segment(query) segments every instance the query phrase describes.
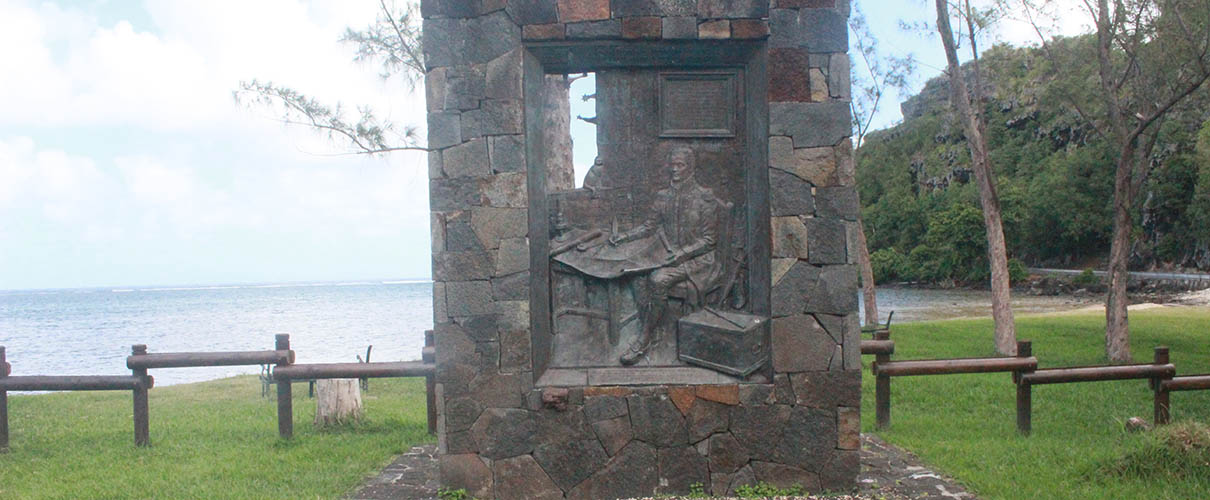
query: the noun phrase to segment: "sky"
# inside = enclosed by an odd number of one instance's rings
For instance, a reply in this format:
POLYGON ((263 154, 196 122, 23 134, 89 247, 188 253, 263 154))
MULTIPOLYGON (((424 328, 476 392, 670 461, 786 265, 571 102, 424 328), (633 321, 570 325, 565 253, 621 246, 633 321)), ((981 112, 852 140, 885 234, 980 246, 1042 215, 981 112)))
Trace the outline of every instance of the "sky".
MULTIPOLYGON (((281 124, 270 110, 237 105, 232 96, 240 81, 255 79, 282 83, 327 102, 369 106, 398 123, 424 128, 423 87, 397 78, 381 80, 377 66, 352 61, 353 48, 337 42, 345 28, 367 26, 376 15, 377 2, 366 0, 52 1, 0 0, 0 289, 18 289, 273 282, 427 279, 430 273, 427 168, 423 152, 398 152, 381 158, 349 154, 344 144, 305 129, 281 124)), ((900 30, 900 21, 928 21, 931 3, 867 1, 871 27, 884 49, 914 53, 921 63, 914 89, 939 72, 945 61, 937 38, 900 30)), ((584 171, 593 159, 591 126, 577 120, 573 126, 578 170, 584 171)), ((591 78, 572 88, 573 115, 593 116, 592 103, 578 99, 593 88, 591 78)), ((1007 22, 997 36, 1016 44, 1036 40, 1028 26, 1007 22)), ((881 109, 875 129, 897 122, 899 95, 881 109)), ((1062 31, 1077 31, 1082 25, 1075 18, 1065 21, 1062 31)))

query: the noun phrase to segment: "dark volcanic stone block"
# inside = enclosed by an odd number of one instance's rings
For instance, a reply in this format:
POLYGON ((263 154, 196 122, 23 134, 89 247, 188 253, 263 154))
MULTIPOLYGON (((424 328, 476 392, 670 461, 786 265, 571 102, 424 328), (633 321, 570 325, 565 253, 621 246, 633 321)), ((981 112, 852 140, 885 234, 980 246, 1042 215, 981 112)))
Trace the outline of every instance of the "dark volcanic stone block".
POLYGON ((769 16, 769 0, 698 0, 697 12, 700 17, 705 18, 763 18, 769 16))
MULTIPOLYGON (((551 445, 575 441, 590 440, 596 438, 589 424, 584 417, 583 413, 578 411, 543 409, 537 415, 539 444, 551 445)), ((545 390, 550 391, 551 387, 545 390)))
POLYGON ((469 37, 468 23, 465 19, 445 18, 432 18, 423 20, 423 35, 425 42, 422 47, 424 56, 426 69, 451 66, 461 64, 466 50, 466 41, 469 37))
POLYGON ((446 432, 454 432, 468 430, 479 417, 483 410, 482 405, 471 399, 463 397, 451 399, 445 403, 446 432))
POLYGON ((489 279, 495 267, 490 255, 485 252, 436 252, 433 257, 434 265, 433 274, 434 280, 447 281, 464 281, 484 279, 489 279))
POLYGON ((580 21, 607 19, 610 17, 610 0, 557 0, 557 4, 560 20, 565 23, 580 21))
POLYGON ((780 373, 774 375, 774 399, 777 404, 791 405, 796 404, 796 397, 788 374, 780 373))
POLYGON ((721 433, 711 437, 708 445, 709 467, 712 472, 734 473, 748 463, 749 457, 747 449, 743 447, 735 437, 727 433, 721 433))
POLYGON ((856 189, 847 185, 839 187, 831 187, 819 188, 816 193, 817 214, 821 217, 841 218, 847 220, 855 220, 860 210, 856 189))
POLYGON ((500 277, 491 278, 493 300, 500 301, 525 300, 529 299, 529 289, 530 273, 527 271, 500 277))
POLYGON ((773 384, 742 384, 739 389, 740 404, 747 406, 770 404, 774 403, 773 384))
POLYGON ((549 0, 508 0, 506 10, 511 17, 518 23, 522 25, 528 25, 555 23, 559 20, 556 6, 556 2, 549 0))
MULTIPOLYGON (((440 178, 430 180, 430 205, 432 210, 439 211, 463 210, 475 206, 481 205, 482 197, 477 179, 471 178, 445 179, 440 178)), ((458 241, 454 240, 455 235, 450 230, 452 223, 447 226, 446 239, 447 249, 453 251, 461 249, 471 250, 465 246, 458 245, 458 241)))
MULTIPOLYGON (((770 205, 773 216, 808 215, 815 212, 815 202, 812 193, 812 186, 804 180, 794 175, 778 169, 769 169, 770 181, 770 205)), ((808 234, 812 240, 815 236, 808 229, 808 234)))
POLYGON ((482 0, 449 0, 431 1, 421 2, 421 13, 423 18, 437 17, 452 17, 465 18, 474 17, 479 14, 479 10, 482 0))
POLYGON ((826 372, 796 373, 790 376, 796 401, 799 406, 826 410, 833 409, 839 406, 856 407, 860 406, 861 371, 830 371, 826 372))
POLYGON ((610 419, 628 415, 626 399, 616 396, 604 395, 602 396, 590 396, 585 398, 584 409, 584 413, 589 421, 596 421, 610 419))
POLYGON ((443 170, 447 178, 470 177, 487 177, 490 173, 487 151, 487 142, 481 139, 475 139, 449 148, 442 153, 443 163, 443 170))
POLYGON ((488 314, 493 312, 491 292, 491 286, 489 281, 466 281, 462 282, 446 282, 446 290, 447 312, 452 317, 488 314))
POLYGON ((737 19, 731 21, 732 37, 736 39, 758 39, 767 37, 769 34, 769 25, 765 20, 757 19, 737 19))
POLYGON ((488 342, 498 340, 498 331, 496 315, 483 315, 458 318, 454 322, 462 327, 469 337, 475 342, 488 342))
POLYGON ((696 39, 697 35, 697 17, 667 17, 662 19, 662 37, 665 39, 696 39))
POLYGON ((857 281, 856 268, 852 265, 837 265, 822 267, 819 280, 816 286, 806 298, 805 312, 812 313, 847 314, 857 311, 858 303, 856 285, 857 281))
POLYGON ((658 466, 655 449, 645 443, 638 441, 632 441, 601 470, 568 492, 567 499, 595 500, 609 498, 627 498, 652 496, 658 484, 658 466))
POLYGON ((714 20, 701 23, 698 27, 698 37, 704 39, 725 39, 730 38, 731 34, 730 29, 730 22, 727 20, 714 20))
POLYGON ((473 437, 469 431, 463 431, 453 432, 447 430, 446 441, 446 452, 451 455, 470 453, 477 453, 478 449, 473 437))
POLYGON ((788 9, 771 9, 769 18, 770 30, 769 46, 771 49, 780 48, 801 48, 803 44, 803 38, 799 28, 799 15, 798 10, 788 9))
POLYGON ((511 20, 505 11, 501 11, 477 18, 468 24, 469 30, 465 56, 471 63, 486 63, 518 47, 520 43, 521 33, 520 27, 511 20))
POLYGON ((796 407, 791 410, 789 419, 782 423, 784 432, 775 452, 776 462, 790 465, 815 472, 819 471, 835 450, 837 435, 834 411, 801 407, 796 407))
POLYGON ((798 468, 775 463, 754 461, 752 467, 756 480, 780 488, 788 488, 801 487, 809 491, 820 491, 820 484, 817 474, 798 468))
MULTIPOLYGON (((822 218, 817 217, 805 220, 807 231, 810 238, 808 252, 808 258, 810 263, 818 265, 835 264, 847 264, 847 236, 845 224, 838 219, 822 218)), ((841 311, 837 314, 847 314, 848 311, 841 311)))
POLYGON ((446 246, 449 251, 480 251, 484 248, 474 233, 469 222, 452 222, 447 224, 446 233, 446 246))
POLYGON ((860 452, 856 450, 836 450, 829 461, 819 473, 822 490, 834 492, 850 492, 855 489, 857 476, 860 471, 860 452))
POLYGON ((554 500, 563 498, 562 492, 542 469, 531 455, 522 455, 512 458, 493 462, 492 467, 495 479, 495 498, 501 500, 554 500))
POLYGON ((847 20, 845 16, 833 9, 802 9, 800 13, 800 22, 807 38, 807 48, 813 53, 842 53, 847 51, 849 45, 847 20))
POLYGON ((770 104, 770 135, 788 135, 792 137, 795 148, 806 148, 836 145, 851 134, 851 113, 848 102, 840 101, 830 101, 821 103, 775 102, 770 104))
POLYGON ((660 17, 634 17, 622 19, 622 38, 627 39, 657 39, 661 37, 662 23, 660 17))
POLYGON ((687 416, 687 423, 690 442, 698 442, 714 433, 727 431, 729 422, 729 406, 705 400, 698 400, 690 410, 687 416))
POLYGON ((440 455, 439 460, 439 466, 441 478, 444 485, 454 489, 465 489, 469 495, 481 498, 491 498, 493 487, 491 470, 478 455, 470 454, 459 454, 457 455, 440 455))
POLYGON ((809 70, 809 60, 808 53, 805 49, 797 48, 779 48, 770 50, 768 71, 769 77, 769 93, 768 98, 770 102, 807 102, 811 100, 808 74, 809 70))
POLYGON ((557 444, 543 444, 538 446, 534 452, 534 457, 555 483, 563 490, 567 490, 575 486, 603 467, 609 459, 605 451, 597 440, 593 439, 557 444))
POLYGON ((681 413, 667 396, 654 396, 630 395, 627 400, 634 435, 636 439, 661 447, 669 447, 688 444, 687 430, 681 413))
POLYGON ((772 323, 772 358, 774 370, 778 372, 798 372, 827 370, 837 344, 812 316, 799 314, 781 318, 773 318, 772 323))
POLYGON ((462 112, 461 129, 462 139, 467 140, 482 136, 520 134, 523 130, 523 108, 520 100, 510 99, 488 99, 481 102, 480 109, 462 112))
POLYGON ((611 0, 613 17, 620 18, 638 16, 657 16, 661 17, 682 16, 695 16, 697 0, 611 0))
POLYGON ((690 492, 690 486, 696 483, 704 485, 709 482, 709 472, 706 458, 699 454, 693 446, 688 447, 668 448, 657 450, 657 458, 659 470, 659 485, 656 490, 657 494, 686 494, 690 492))
POLYGON ((501 348, 500 367, 502 371, 507 373, 529 371, 531 367, 531 340, 529 332, 525 330, 507 330, 501 333, 501 348))
POLYGON ((621 20, 615 20, 592 21, 566 24, 567 36, 570 39, 606 39, 621 38, 622 34, 622 29, 621 20))
POLYGON ((612 456, 615 455, 632 440, 633 434, 629 418, 624 416, 616 418, 594 422, 592 426, 595 434, 607 453, 612 456))
POLYGON ((820 270, 804 261, 799 261, 788 271, 772 290, 772 313, 774 317, 787 316, 802 313, 807 303, 808 293, 814 291, 820 276, 820 270))
POLYGON ((427 132, 427 137, 430 149, 442 149, 462 143, 460 117, 460 113, 454 112, 443 112, 441 113, 429 113, 427 120, 428 125, 427 132))
POLYGON ((791 414, 790 406, 780 405, 766 406, 739 406, 731 407, 731 433, 750 454, 754 459, 769 460, 774 460, 776 451, 782 438, 784 428, 791 414))
POLYGON ((511 409, 489 408, 482 413, 471 429, 472 434, 481 451, 481 455, 494 460, 513 457, 534 451, 534 439, 536 426, 531 413, 525 410, 511 409))
POLYGON ((489 137, 489 155, 490 165, 494 173, 513 172, 524 172, 526 168, 523 136, 517 135, 506 135, 489 137))
POLYGON ((565 38, 565 25, 561 23, 555 23, 553 24, 531 25, 525 25, 522 31, 524 40, 540 41, 547 40, 559 40, 565 38))

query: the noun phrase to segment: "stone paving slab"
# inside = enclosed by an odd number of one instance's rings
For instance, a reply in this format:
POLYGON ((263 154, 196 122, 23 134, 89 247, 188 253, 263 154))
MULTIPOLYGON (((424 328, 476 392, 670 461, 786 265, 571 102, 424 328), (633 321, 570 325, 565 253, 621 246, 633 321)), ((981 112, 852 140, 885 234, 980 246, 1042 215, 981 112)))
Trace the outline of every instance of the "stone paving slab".
MULTIPOLYGON (((975 496, 967 491, 953 480, 929 468, 915 455, 892 445, 873 435, 862 434, 861 471, 858 479, 860 492, 856 495, 828 496, 827 500, 978 500, 975 496)), ((413 448, 399 456, 378 475, 365 481, 348 499, 353 500, 415 499, 436 500, 439 483, 435 444, 413 448)), ((777 497, 788 500, 802 500, 816 497, 777 497)), ((676 500, 675 498, 661 497, 662 500, 676 500)))

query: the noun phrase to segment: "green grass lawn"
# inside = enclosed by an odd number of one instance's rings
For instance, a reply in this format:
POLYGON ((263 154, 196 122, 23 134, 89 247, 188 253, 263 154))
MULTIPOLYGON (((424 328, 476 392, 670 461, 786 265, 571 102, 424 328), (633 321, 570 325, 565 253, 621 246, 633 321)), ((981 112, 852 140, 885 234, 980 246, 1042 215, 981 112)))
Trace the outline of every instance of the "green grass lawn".
MULTIPOLYGON (((204 383, 158 388, 151 390, 151 449, 133 447, 130 392, 74 393, 10 397, 11 452, 0 455, 0 498, 332 498, 344 495, 397 454, 419 443, 432 442, 426 431, 422 379, 374 380, 365 399, 368 421, 354 427, 319 432, 312 427, 314 401, 307 398, 305 385, 295 385, 295 439, 278 440, 274 399, 260 397, 259 381, 253 375, 204 383)), ((1015 392, 1008 373, 895 378, 892 385, 892 429, 878 434, 918 455, 987 499, 1090 498, 1210 498, 1210 463, 1184 463, 1155 451, 1154 438, 1125 433, 1122 423, 1131 416, 1151 417, 1151 394, 1143 380, 1034 387, 1033 436, 1021 437, 1015 431, 1015 392), (1156 461, 1164 472, 1141 475, 1108 474, 1104 469, 1128 456, 1156 461)), ((1150 361, 1152 346, 1168 345, 1179 374, 1210 373, 1210 309, 1182 308, 1131 312, 1132 344, 1137 362, 1150 361)), ((1030 340, 1042 367, 1103 364, 1103 314, 1090 313, 1019 318, 1018 338, 1030 340)), ((955 320, 895 325, 896 360, 991 356, 990 320, 955 320)), ((1210 422, 1210 391, 1172 394, 1173 419, 1210 422)), ((866 366, 863 401, 863 426, 873 430, 873 381, 866 366)))
POLYGON ((46 498, 79 499, 108 498, 333 498, 349 492, 367 476, 378 472, 396 454, 433 439, 427 434, 423 379, 377 379, 370 382, 370 392, 363 394, 367 418, 362 424, 319 432, 312 424, 316 403, 307 397, 306 383, 294 385, 295 437, 288 441, 278 439, 275 398, 262 398, 259 380, 253 375, 215 381, 158 388, 150 390, 151 448, 136 448, 133 444, 131 392, 59 393, 44 395, 9 395, 11 452, 0 455, 0 499, 46 498))
MULTIPOLYGON (((892 382, 892 428, 877 433, 888 441, 908 449, 973 490, 981 499, 1118 498, 1179 499, 1210 498, 1210 468, 1204 450, 1198 463, 1179 463, 1179 458, 1158 464, 1164 472, 1148 475, 1107 473, 1127 455, 1155 457, 1155 439, 1124 432, 1124 421, 1133 416, 1152 419, 1152 394, 1144 380, 1034 386, 1033 391, 1033 434, 1021 438, 1015 430, 1015 388, 1008 373, 894 378, 892 382)), ((1210 373, 1210 309, 1168 308, 1130 313, 1131 344, 1135 362, 1150 362, 1154 346, 1168 345, 1179 375, 1210 373)), ((1031 340, 1040 368, 1104 364, 1104 316, 1101 312, 1024 317, 1017 319, 1017 339, 1031 340)), ((991 320, 953 320, 894 325, 893 330, 897 360, 994 356, 991 320)), ((1210 423, 1210 391, 1172 393, 1172 419, 1210 423)), ((874 378, 868 372, 873 356, 866 356, 863 383, 863 431, 873 431, 874 378)))

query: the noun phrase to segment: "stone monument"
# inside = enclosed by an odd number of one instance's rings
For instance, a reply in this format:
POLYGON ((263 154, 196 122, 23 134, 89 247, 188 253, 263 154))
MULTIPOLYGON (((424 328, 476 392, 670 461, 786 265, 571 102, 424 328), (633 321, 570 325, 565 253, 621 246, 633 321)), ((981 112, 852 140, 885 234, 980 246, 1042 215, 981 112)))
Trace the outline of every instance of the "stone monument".
POLYGON ((853 490, 859 465, 860 348, 853 241, 858 210, 851 165, 847 0, 423 0, 432 225, 439 451, 442 483, 480 498, 617 498, 686 493, 695 484, 718 496, 759 481, 815 491, 853 490), (548 160, 543 117, 547 75, 595 72, 599 156, 581 188, 565 184, 571 166, 548 160))

